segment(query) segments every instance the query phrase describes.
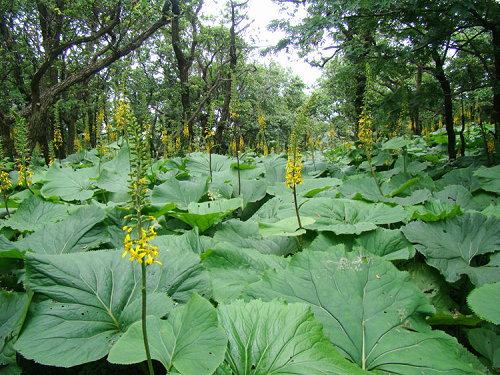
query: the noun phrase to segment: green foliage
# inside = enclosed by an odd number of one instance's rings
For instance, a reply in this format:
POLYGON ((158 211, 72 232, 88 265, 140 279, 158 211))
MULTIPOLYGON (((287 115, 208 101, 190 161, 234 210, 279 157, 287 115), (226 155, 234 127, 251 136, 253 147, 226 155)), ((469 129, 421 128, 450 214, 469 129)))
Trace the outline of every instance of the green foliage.
POLYGON ((500 283, 495 283, 487 284, 476 289, 468 296, 467 301, 473 311, 484 319, 495 324, 500 324, 500 283))
MULTIPOLYGON (((239 195, 233 157, 214 154, 212 182, 206 154, 196 153, 147 165, 142 196, 154 205, 141 207, 158 235, 150 243, 158 248, 159 263, 147 270, 147 329, 152 355, 171 373, 190 374, 265 373, 332 374, 380 373, 431 374, 437 373, 478 374, 499 367, 494 344, 498 341, 497 274, 500 246, 498 239, 497 192, 483 187, 495 182, 495 170, 462 160, 464 166, 425 162, 429 153, 418 140, 403 143, 409 151, 405 162, 399 158, 391 164, 373 163, 383 188, 380 195, 359 154, 317 153, 317 170, 310 160, 303 184, 296 188, 303 229, 297 226, 293 195, 285 185, 286 158, 272 153, 262 157, 252 154, 242 155, 242 189, 239 195), (358 173, 341 176, 336 167, 343 163, 358 173)), ((36 188, 41 194, 16 193, 17 207, 10 218, 1 218, 0 259, 7 276, 0 278, 2 314, 0 324, 3 340, 0 357, 12 372, 23 368, 26 358, 44 365, 70 367, 106 358, 112 363, 129 364, 143 362, 146 356, 142 347, 140 265, 123 259, 124 227, 129 227, 122 174, 127 171, 128 147, 116 145, 117 151, 99 160, 94 153, 82 153, 48 167, 39 167, 36 188)), ((374 153, 385 152, 383 144, 374 144, 374 153)))
POLYGON ((226 360, 230 365, 232 372, 238 374, 266 374, 270 373, 283 374, 293 373, 298 374, 364 374, 361 370, 341 357, 331 345, 327 337, 323 334, 321 325, 314 317, 308 306, 304 304, 286 304, 282 301, 274 300, 267 303, 257 300, 246 303, 240 300, 227 305, 221 305, 218 309, 220 322, 227 332, 228 338, 228 348, 226 356, 226 360))
MULTIPOLYGON (((211 375, 223 360, 227 343, 227 338, 225 332, 218 322, 216 309, 206 300, 194 293, 192 298, 184 305, 176 308, 171 311, 167 320, 161 320, 159 315, 148 316, 147 323, 148 330, 151 334, 149 339, 152 358, 158 360, 164 365, 168 372, 176 370, 179 374, 192 375, 211 375)), ((146 356, 142 343, 142 330, 140 322, 135 322, 111 349, 108 359, 111 363, 128 364, 137 363, 145 360, 146 356)))

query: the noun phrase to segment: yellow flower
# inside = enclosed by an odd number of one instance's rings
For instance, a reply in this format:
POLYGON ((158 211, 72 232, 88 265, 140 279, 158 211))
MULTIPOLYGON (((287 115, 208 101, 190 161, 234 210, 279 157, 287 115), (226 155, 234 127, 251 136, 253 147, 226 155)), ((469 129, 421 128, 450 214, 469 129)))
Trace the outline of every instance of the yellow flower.
POLYGON ((300 154, 296 151, 294 155, 288 157, 286 176, 286 186, 293 189, 299 184, 303 184, 302 173, 301 174, 302 167, 301 158, 300 154))
POLYGON ((89 127, 87 124, 84 129, 84 139, 86 142, 90 142, 90 134, 89 127))
POLYGON ((2 171, 0 175, 0 192, 4 194, 7 191, 12 187, 12 184, 9 178, 8 172, 2 171))
POLYGON ((78 137, 76 135, 74 143, 74 148, 75 148, 77 152, 79 152, 83 150, 83 147, 82 147, 78 137))
POLYGON ((53 138, 54 146, 57 150, 58 149, 63 145, 63 141, 61 131, 59 128, 55 128, 54 131, 54 140, 53 138))
POLYGON ((132 261, 136 260, 141 264, 146 256, 145 262, 148 266, 154 263, 163 264, 157 260, 158 256, 158 248, 150 244, 149 241, 153 239, 157 235, 153 227, 149 228, 147 232, 146 230, 140 229, 141 234, 139 239, 131 239, 130 234, 131 228, 127 226, 123 226, 123 230, 127 232, 124 241, 124 252, 122 255, 123 259, 128 253, 130 256, 129 260, 132 261))
MULTIPOLYGON (((120 130, 124 130, 126 127, 130 112, 130 108, 129 104, 122 99, 118 101, 118 106, 114 113, 116 128, 120 130)), ((101 124, 104 122, 104 111, 102 111, 102 118, 101 116, 101 112, 99 113, 98 118, 98 123, 101 124)))
POLYGON ((494 140, 490 138, 487 142, 487 149, 488 153, 493 154, 495 151, 495 145, 494 140))
POLYGON ((239 149, 240 151, 244 149, 244 141, 242 136, 240 134, 239 145, 239 149))

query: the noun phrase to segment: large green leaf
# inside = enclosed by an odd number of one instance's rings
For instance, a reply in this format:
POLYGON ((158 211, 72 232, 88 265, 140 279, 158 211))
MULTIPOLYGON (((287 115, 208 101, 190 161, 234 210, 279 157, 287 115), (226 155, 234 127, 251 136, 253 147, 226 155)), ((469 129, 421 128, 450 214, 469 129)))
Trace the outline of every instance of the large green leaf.
POLYGON ((447 217, 451 218, 458 215, 462 214, 462 210, 458 204, 452 205, 446 201, 432 200, 426 202, 422 205, 409 207, 405 209, 409 212, 412 212, 411 220, 420 219, 424 221, 436 221, 441 220, 447 217))
POLYGON ((13 347, 19 333, 30 302, 29 294, 25 293, 8 292, 0 288, 0 366, 7 365, 16 365, 16 353, 13 347))
POLYGON ((470 167, 468 168, 464 168, 454 169, 447 173, 440 179, 436 183, 436 187, 439 189, 445 188, 446 186, 455 185, 463 186, 466 190, 472 193, 480 188, 479 180, 478 177, 474 176, 474 172, 478 169, 475 167, 470 167))
POLYGON ((267 301, 277 298, 282 298, 289 302, 306 302, 310 304, 315 315, 324 325, 324 329, 337 349, 347 358, 356 363, 363 369, 384 371, 408 375, 445 373, 462 374, 479 373, 461 357, 462 348, 458 345, 455 339, 439 331, 432 331, 425 322, 425 316, 434 314, 434 310, 422 292, 412 283, 408 274, 398 270, 389 262, 372 255, 365 255, 357 251, 352 252, 336 251, 323 252, 307 251, 294 255, 288 269, 267 271, 262 280, 247 287, 241 295, 247 298, 261 298, 267 301))
POLYGON ((196 254, 200 255, 204 253, 207 249, 213 248, 215 241, 210 237, 204 236, 200 236, 199 229, 196 227, 189 231, 188 231, 181 235, 171 235, 157 236, 152 240, 152 244, 166 248, 174 248, 191 251, 196 254))
POLYGON ((459 205, 463 211, 470 210, 474 210, 478 208, 478 206, 472 199, 472 195, 467 189, 462 186, 458 185, 449 185, 442 190, 438 192, 433 193, 433 196, 444 203, 448 203, 453 206, 459 205))
POLYGON ((297 242, 295 238, 283 236, 275 236, 263 238, 259 231, 258 223, 250 221, 242 222, 238 220, 228 220, 222 224, 222 228, 217 231, 214 236, 214 240, 217 242, 226 242, 234 246, 241 248, 245 248, 256 249, 260 252, 265 254, 284 255, 295 253, 298 249, 297 242))
POLYGON ((17 244, 15 244, 9 241, 4 235, 0 234, 0 259, 3 258, 11 258, 24 259, 24 255, 25 251, 19 251, 17 248, 17 244))
POLYGON ((405 271, 409 272, 412 277, 413 282, 425 295, 438 312, 450 313, 459 307, 450 297, 450 285, 445 281, 443 276, 434 268, 424 263, 408 263, 405 268, 405 271))
POLYGON ((286 268, 288 262, 285 258, 261 253, 257 250, 253 249, 242 249, 228 243, 221 243, 205 257, 203 261, 204 266, 210 271, 213 290, 213 298, 217 301, 226 303, 239 297, 242 289, 247 285, 260 280, 265 271, 272 269, 281 269, 286 268))
POLYGON ((500 372, 500 329, 496 326, 488 325, 484 327, 472 329, 467 332, 467 336, 472 347, 486 358, 487 358, 495 374, 496 373, 500 372))
MULTIPOLYGON (((22 332, 15 346, 22 355, 43 364, 67 367, 99 359, 106 355, 113 344, 125 330, 141 317, 140 300, 141 267, 135 262, 133 263, 121 258, 122 251, 91 251, 93 252, 58 255, 44 255, 28 254, 26 258, 27 268, 27 282, 35 292, 36 296, 22 332)), ((208 273, 202 269, 197 256, 189 252, 183 252, 173 249, 168 251, 160 249, 159 258, 163 266, 155 264, 147 268, 148 313, 162 317, 173 307, 171 297, 180 302, 186 302, 194 292, 210 297, 208 273)))
MULTIPOLYGON (((376 204, 342 199, 314 198, 304 203, 299 210, 301 216, 307 216, 315 218, 316 222, 309 225, 303 225, 307 229, 312 229, 320 231, 331 231, 337 234, 359 234, 363 232, 372 230, 377 228, 377 225, 393 223, 402 221, 408 216, 402 207, 392 207, 382 203, 376 204)), ((290 209, 277 214, 284 218, 293 216, 294 212, 293 206, 290 209)))
POLYGON ((480 186, 484 190, 500 194, 500 165, 489 168, 482 166, 478 170, 474 172, 474 176, 478 176, 480 186))
POLYGON ((218 306, 219 319, 228 336, 228 348, 225 361, 230 365, 233 374, 241 375, 290 374, 303 375, 344 374, 363 374, 364 372, 340 356, 323 333, 321 324, 315 319, 308 306, 304 304, 292 304, 288 305, 281 301, 275 300, 267 303, 257 300, 246 303, 240 300, 227 305, 222 304, 218 306))
MULTIPOLYGON (((157 316, 147 316, 147 324, 148 338, 152 358, 161 362, 170 374, 172 370, 184 375, 211 375, 223 360, 227 343, 227 338, 225 333, 218 323, 216 310, 207 300, 194 293, 188 303, 171 311, 167 320, 162 320, 157 316)), ((108 361, 112 363, 127 364, 137 363, 146 360, 142 331, 141 322, 139 321, 130 327, 126 333, 118 340, 109 353, 108 361)))
POLYGON ((188 205, 188 213, 179 212, 171 213, 169 215, 177 218, 183 221, 193 227, 198 227, 201 234, 205 231, 205 230, 218 223, 224 218, 237 209, 242 207, 244 201, 240 198, 234 198, 229 200, 218 200, 209 202, 197 203, 193 202, 188 205))
MULTIPOLYGON (((298 236, 306 233, 305 229, 299 228, 298 220, 297 217, 288 217, 288 218, 275 222, 271 223, 261 222, 258 223, 259 227, 259 232, 264 238, 274 236, 298 236)), ((302 216, 300 219, 301 221, 301 225, 304 226, 310 225, 314 223, 315 219, 311 217, 302 216)))
POLYGON ((383 143, 381 149, 384 150, 393 150, 405 147, 412 143, 412 141, 401 137, 394 137, 383 143))
POLYGON ((495 324, 500 324, 500 282, 491 284, 487 284, 473 290, 467 299, 469 307, 478 315, 484 319, 495 324))
POLYGON ((205 153, 192 153, 186 157, 185 166, 186 170, 190 173, 191 176, 210 176, 210 166, 212 172, 218 172, 228 170, 230 169, 232 163, 234 163, 235 159, 228 156, 223 155, 215 154, 210 155, 205 153))
POLYGON ((351 199, 353 198, 362 199, 374 202, 382 202, 406 206, 420 203, 429 198, 430 191, 419 185, 420 179, 416 178, 409 174, 400 173, 395 177, 387 182, 381 183, 382 196, 373 178, 363 175, 353 176, 346 180, 339 190, 340 190, 342 197, 351 199))
POLYGON ((69 167, 62 167, 55 162, 49 169, 45 177, 44 183, 41 192, 42 196, 46 198, 53 196, 57 196, 66 201, 83 200, 89 199, 93 196, 96 183, 95 178, 99 177, 97 167, 79 169, 75 170, 69 167))
POLYGON ((24 251, 29 250, 36 253, 57 254, 86 251, 87 248, 96 246, 100 243, 106 241, 108 237, 105 231, 102 227, 95 226, 105 219, 105 211, 95 206, 82 206, 77 210, 65 219, 59 222, 46 225, 43 229, 40 229, 16 243, 19 250, 24 251))
POLYGON ((161 207, 168 204, 173 203, 177 204, 180 209, 187 209, 188 205, 193 202, 198 202, 202 196, 206 194, 208 190, 206 180, 200 181, 180 181, 173 177, 162 184, 154 187, 151 196, 151 200, 153 205, 161 207))
POLYGON ((109 171, 105 169, 101 173, 98 178, 96 182, 96 186, 101 189, 105 190, 109 192, 120 193, 127 193, 129 189, 128 184, 128 180, 129 178, 128 174, 121 174, 114 172, 109 171))
POLYGON ((468 275, 473 283, 478 286, 488 283, 500 281, 500 275, 498 271, 500 264, 499 252, 491 257, 489 264, 483 265, 477 263, 481 255, 494 252, 500 250, 500 234, 497 230, 500 226, 500 219, 493 216, 489 218, 479 213, 466 213, 462 215, 435 222, 428 222, 416 221, 409 224, 401 230, 409 240, 415 244, 416 249, 424 255, 428 264, 438 269, 445 277, 448 282, 455 282, 464 274, 468 275))
POLYGON ((129 190, 128 183, 130 170, 129 159, 129 149, 125 146, 119 150, 117 156, 107 162, 102 164, 101 169, 102 170, 96 182, 96 186, 109 192, 120 193, 125 193, 129 190))
MULTIPOLYGON (((241 182, 241 194, 240 196, 243 200, 243 206, 245 207, 251 202, 255 202, 261 200, 266 194, 266 190, 268 185, 265 180, 246 180, 241 182)), ((238 187, 236 184, 233 188, 233 192, 234 196, 238 196, 238 187)))
POLYGON ((25 231, 35 231, 43 228, 48 224, 61 220, 67 217, 69 212, 73 211, 78 207, 52 203, 45 201, 39 196, 33 195, 27 199, 23 200, 16 211, 12 215, 9 219, 2 223, 3 225, 22 232, 25 231))
POLYGON ((379 256, 387 260, 408 259, 412 258, 415 254, 415 250, 413 246, 403 235, 400 230, 391 230, 383 228, 378 228, 374 231, 364 232, 355 239, 355 245, 363 247, 368 252, 379 256))

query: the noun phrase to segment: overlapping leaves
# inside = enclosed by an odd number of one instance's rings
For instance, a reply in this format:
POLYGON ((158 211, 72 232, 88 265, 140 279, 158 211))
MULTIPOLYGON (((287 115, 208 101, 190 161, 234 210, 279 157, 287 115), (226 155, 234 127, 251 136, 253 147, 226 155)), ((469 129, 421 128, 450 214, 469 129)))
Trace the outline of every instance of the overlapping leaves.
MULTIPOLYGON (((98 359, 106 355, 113 344, 130 325, 140 319, 140 265, 122 260, 120 251, 95 251, 87 253, 58 255, 42 255, 30 254, 26 256, 27 270, 27 281, 36 295, 24 328, 15 348, 27 358, 33 359, 42 364, 68 367, 98 359)), ((167 266, 151 268, 148 274, 148 313, 162 317, 172 308, 172 298, 180 302, 186 302, 194 290, 201 295, 210 296, 208 276, 194 254, 176 251, 160 251, 160 261, 167 266)))
POLYGON ((434 310, 425 297, 411 282, 407 273, 399 271, 389 263, 377 257, 356 252, 346 253, 342 251, 322 252, 306 251, 294 256, 288 268, 284 270, 268 271, 261 282, 250 285, 243 294, 247 299, 259 298, 270 300, 277 297, 282 298, 289 302, 305 302, 310 304, 315 316, 324 324, 324 329, 337 349, 347 358, 363 369, 409 374, 420 374, 423 369, 429 374, 444 372, 459 374, 481 373, 472 366, 480 366, 470 358, 462 359, 461 353, 465 351, 453 338, 439 331, 432 331, 425 323, 425 316, 434 314, 434 310))

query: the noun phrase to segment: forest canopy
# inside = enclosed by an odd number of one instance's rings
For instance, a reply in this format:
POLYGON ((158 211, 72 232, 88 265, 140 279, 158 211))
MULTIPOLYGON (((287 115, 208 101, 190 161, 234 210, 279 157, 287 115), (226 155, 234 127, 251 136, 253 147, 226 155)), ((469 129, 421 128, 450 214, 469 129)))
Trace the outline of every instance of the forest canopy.
MULTIPOLYGON (((277 63, 259 64, 254 58, 255 48, 244 35, 251 20, 246 16, 252 1, 226 1, 216 22, 206 22, 207 6, 202 0, 137 1, 18 0, 1 2, 0 25, 2 36, 0 69, 2 73, 0 107, 0 133, 4 151, 12 157, 15 153, 12 134, 17 117, 28 123, 29 147, 43 153, 45 160, 64 157, 83 148, 96 147, 100 138, 117 139, 122 135, 120 117, 125 108, 130 109, 139 122, 149 126, 152 156, 173 155, 205 148, 205 135, 213 133, 214 152, 226 153, 235 140, 231 110, 235 105, 239 112, 239 133, 249 147, 263 149, 262 139, 277 150, 286 147, 300 107, 306 104, 309 93, 301 79, 277 63)), ((460 124, 472 119, 495 129, 484 133, 488 139, 498 138, 500 133, 500 4, 495 1, 360 1, 275 0, 277 4, 289 9, 287 18, 272 21, 268 32, 282 30, 287 36, 266 52, 294 49, 324 72, 315 86, 316 99, 312 109, 310 132, 320 137, 332 132, 339 143, 357 140, 364 117, 369 116, 375 135, 381 140, 397 135, 421 135, 444 128, 448 139, 448 156, 452 159, 464 154, 465 146, 460 124), (294 19, 290 14, 304 15, 294 19)))

